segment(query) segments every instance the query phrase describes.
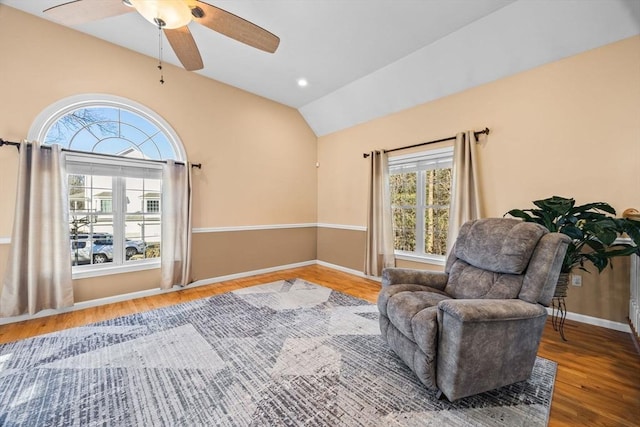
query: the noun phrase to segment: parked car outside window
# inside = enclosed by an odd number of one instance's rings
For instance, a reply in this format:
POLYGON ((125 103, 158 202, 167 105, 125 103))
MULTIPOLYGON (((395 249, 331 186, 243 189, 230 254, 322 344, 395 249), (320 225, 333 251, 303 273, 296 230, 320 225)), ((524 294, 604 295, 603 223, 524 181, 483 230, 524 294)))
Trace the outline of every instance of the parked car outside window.
MULTIPOLYGON (((97 264, 107 263, 113 261, 113 236, 107 233, 95 233, 91 235, 83 233, 71 236, 71 259, 72 265, 97 264), (92 241, 91 245, 87 244, 92 241)), ((125 252, 127 260, 136 255, 145 253, 146 244, 144 241, 127 239, 125 242, 125 252)))

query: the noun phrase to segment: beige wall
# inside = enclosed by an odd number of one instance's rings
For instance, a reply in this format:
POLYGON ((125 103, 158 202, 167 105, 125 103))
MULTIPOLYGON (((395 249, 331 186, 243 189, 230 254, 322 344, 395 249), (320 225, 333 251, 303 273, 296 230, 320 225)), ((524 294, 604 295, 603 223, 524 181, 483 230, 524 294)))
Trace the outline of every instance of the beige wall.
POLYGON ((358 271, 364 271, 365 250, 365 233, 361 231, 335 228, 318 227, 317 232, 317 254, 319 260, 358 271))
MULTIPOLYGON (((164 67, 164 85, 160 85, 156 60, 21 12, 0 4, 0 138, 17 141, 26 138, 33 120, 44 108, 63 98, 84 93, 104 93, 124 97, 142 104, 161 115, 174 129, 182 140, 189 160, 203 163, 203 170, 194 170, 193 225, 197 228, 283 224, 316 223, 317 173, 316 167, 317 139, 304 120, 296 110, 170 65, 164 67)), ((290 241, 290 230, 267 234, 253 233, 243 240, 263 249, 262 253, 234 250, 227 253, 224 260, 215 258, 223 251, 219 247, 195 257, 194 271, 224 271, 228 274, 249 271, 256 265, 271 267, 286 264, 292 258, 289 252, 278 258, 280 232, 284 241, 290 241), (263 253, 272 248, 268 258, 263 253)), ((0 179, 2 183, 0 203, 0 238, 10 236, 13 219, 17 150, 4 146, 0 151, 0 179)), ((104 296, 103 288, 110 285, 107 279, 76 280, 76 294, 83 299, 104 296)), ((315 231, 298 236, 304 249, 296 259, 315 260, 315 231)), ((144 272, 126 276, 132 292, 141 287, 152 287, 157 276, 144 272)), ((0 276, 4 273, 5 249, 1 248, 0 276)), ((115 294, 128 290, 112 287, 115 294)), ((212 239, 213 245, 229 242, 212 239)))
POLYGON ((316 259, 316 227, 311 227, 300 228, 198 233, 193 233, 193 264, 192 275, 194 280, 200 280, 228 275, 240 272, 259 270, 275 266, 299 263, 316 259), (210 261, 212 258, 219 261, 214 263, 210 261))
MULTIPOLYGON (((319 138, 318 219, 320 223, 366 226, 367 161, 361 155, 373 149, 398 147, 449 136, 464 130, 490 128, 492 133, 479 145, 480 175, 485 216, 501 216, 510 209, 531 207, 531 201, 553 195, 573 197, 580 203, 605 200, 620 212, 629 207, 640 208, 640 37, 633 37, 619 42, 484 85, 339 132, 319 138)), ((623 322, 628 312, 628 268, 622 265, 612 274, 595 275, 585 278, 584 288, 571 290, 567 308, 571 311, 623 322)), ((333 253, 341 246, 362 246, 354 250, 365 251, 362 236, 343 234, 341 240, 319 240, 318 255, 333 253)), ((344 266, 350 261, 346 256, 344 262, 335 262, 344 266)))
POLYGON ((606 269, 599 275, 596 268, 588 268, 589 272, 577 271, 582 277, 582 287, 575 287, 570 285, 568 289, 567 306, 569 311, 599 318, 608 319, 626 323, 629 312, 630 288, 629 284, 630 258, 616 258, 613 263, 614 267, 606 269))
POLYGON ((153 269, 136 272, 122 273, 82 279, 74 280, 74 302, 82 302, 102 298, 148 290, 158 289, 158 284, 160 281, 160 269, 153 269))

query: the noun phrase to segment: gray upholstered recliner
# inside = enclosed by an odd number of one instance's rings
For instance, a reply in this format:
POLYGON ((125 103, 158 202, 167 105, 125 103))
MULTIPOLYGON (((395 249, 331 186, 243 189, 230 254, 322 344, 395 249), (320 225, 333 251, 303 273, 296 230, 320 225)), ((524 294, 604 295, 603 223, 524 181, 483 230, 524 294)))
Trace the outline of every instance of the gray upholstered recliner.
POLYGON ((424 385, 433 390, 438 389, 451 401, 528 379, 532 371, 547 314, 545 308, 552 299, 569 238, 561 233, 550 233, 542 226, 510 218, 492 218, 472 221, 464 224, 446 263, 445 272, 390 268, 384 269, 382 277, 382 289, 378 298, 382 336, 391 348, 412 370, 424 385))

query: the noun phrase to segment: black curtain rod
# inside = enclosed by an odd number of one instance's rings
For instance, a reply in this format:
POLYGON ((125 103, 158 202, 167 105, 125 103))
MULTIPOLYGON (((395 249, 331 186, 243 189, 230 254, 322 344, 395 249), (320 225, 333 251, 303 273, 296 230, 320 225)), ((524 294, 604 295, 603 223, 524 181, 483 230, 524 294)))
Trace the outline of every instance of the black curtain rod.
MULTIPOLYGON (((385 153, 408 149, 430 144, 452 140, 456 140, 456 135, 451 137, 443 138, 441 139, 424 142, 408 146, 400 147, 382 151, 385 153)), ((482 134, 488 135, 490 133, 490 129, 487 127, 483 130, 479 131, 475 131, 474 134, 477 137, 482 134)), ((363 157, 366 158, 370 156, 370 153, 363 153, 363 157)))
MULTIPOLYGON (((19 150, 21 144, 18 142, 7 141, 0 138, 0 147, 4 145, 16 146, 19 150)), ((62 151, 73 153, 88 154, 97 154, 88 152, 62 148, 62 151)), ((168 163, 164 160, 144 159, 135 159, 140 160, 153 162, 160 163, 168 163)), ((120 156, 110 154, 96 153, 102 156, 112 157, 117 158, 123 158, 120 156)), ((200 163, 192 163, 190 167, 201 169, 203 165, 200 163)), ((42 145, 41 147, 49 149, 52 147, 48 145, 42 145)), ((180 164, 184 165, 184 162, 175 162, 176 164, 180 164)))

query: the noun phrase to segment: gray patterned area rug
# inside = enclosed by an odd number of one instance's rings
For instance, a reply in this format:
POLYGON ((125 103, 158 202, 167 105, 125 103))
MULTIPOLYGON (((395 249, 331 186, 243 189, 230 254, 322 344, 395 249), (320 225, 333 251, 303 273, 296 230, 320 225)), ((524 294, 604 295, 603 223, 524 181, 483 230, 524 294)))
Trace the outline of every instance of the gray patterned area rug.
POLYGON ((556 369, 554 362, 538 358, 531 380, 451 403, 437 400, 435 394, 426 390, 380 338, 376 305, 297 279, 251 287, 208 298, 49 334, 0 346, 0 426, 435 426, 535 426, 547 423, 556 369))

